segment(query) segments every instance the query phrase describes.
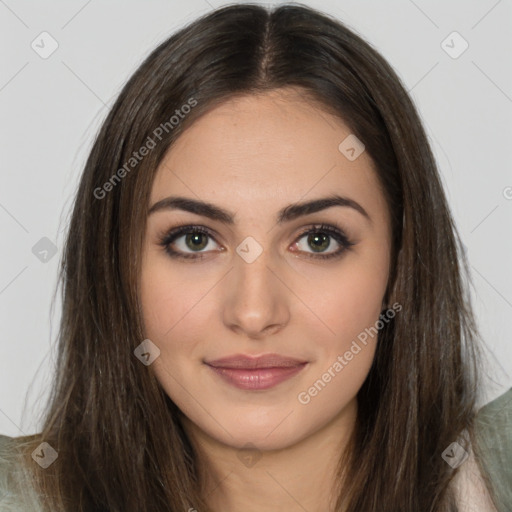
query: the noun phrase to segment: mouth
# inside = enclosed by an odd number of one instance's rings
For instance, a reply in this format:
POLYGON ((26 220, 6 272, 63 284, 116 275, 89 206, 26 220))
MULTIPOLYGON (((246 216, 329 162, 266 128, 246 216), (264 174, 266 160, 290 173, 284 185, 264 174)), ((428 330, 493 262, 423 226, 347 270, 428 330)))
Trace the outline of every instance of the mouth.
POLYGON ((276 354, 269 354, 257 357, 242 355, 236 355, 204 363, 208 366, 222 379, 226 382, 240 389, 249 390, 263 390, 271 388, 288 379, 298 374, 304 369, 308 362, 294 358, 281 356, 276 354))

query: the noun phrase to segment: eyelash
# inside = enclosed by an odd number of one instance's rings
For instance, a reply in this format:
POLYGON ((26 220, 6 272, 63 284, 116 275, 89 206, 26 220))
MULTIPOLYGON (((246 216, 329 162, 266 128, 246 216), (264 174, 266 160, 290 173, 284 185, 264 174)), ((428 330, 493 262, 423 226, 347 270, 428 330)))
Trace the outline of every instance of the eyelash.
MULTIPOLYGON (((210 230, 202 226, 196 225, 187 225, 172 229, 159 236, 158 245, 162 246, 169 256, 173 258, 198 260, 204 258, 205 253, 181 253, 170 248, 170 246, 176 239, 185 234, 203 234, 215 240, 215 238, 210 230)), ((323 260, 336 258, 340 257, 355 244, 351 242, 342 230, 334 226, 323 224, 317 226, 310 226, 297 237, 296 242, 297 242, 306 235, 313 234, 327 234, 340 244, 341 248, 332 253, 326 254, 320 254, 306 253, 310 258, 323 260)))

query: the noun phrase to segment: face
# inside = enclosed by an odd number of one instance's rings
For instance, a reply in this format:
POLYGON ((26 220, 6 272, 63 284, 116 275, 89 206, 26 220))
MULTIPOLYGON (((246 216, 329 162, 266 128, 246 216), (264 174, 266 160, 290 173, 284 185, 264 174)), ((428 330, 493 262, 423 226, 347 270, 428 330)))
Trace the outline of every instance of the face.
POLYGON ((388 280, 391 236, 389 212, 369 155, 338 148, 351 131, 342 121, 312 106, 290 89, 228 100, 198 119, 179 137, 158 168, 152 188, 143 257, 140 288, 146 335, 161 351, 151 366, 161 386, 182 412, 188 428, 218 442, 238 448, 250 443, 263 450, 286 448, 353 412, 357 393, 366 378, 374 356, 376 338, 360 336, 378 321, 388 280), (231 356, 259 356, 273 354, 269 360, 258 362, 219 362, 215 370, 209 363, 231 356), (335 195, 345 199, 336 203, 316 202, 335 195), (165 201, 170 196, 189 199, 189 203, 165 201), (313 201, 311 208, 295 207, 313 201), (197 203, 207 203, 210 207, 197 208, 197 203))

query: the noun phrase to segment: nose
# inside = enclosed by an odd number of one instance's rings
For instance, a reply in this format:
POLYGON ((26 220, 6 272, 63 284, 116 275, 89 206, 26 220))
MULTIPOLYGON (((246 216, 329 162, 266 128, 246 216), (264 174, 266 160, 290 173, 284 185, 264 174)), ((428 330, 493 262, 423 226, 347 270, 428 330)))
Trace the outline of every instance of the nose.
POLYGON ((253 339, 262 339, 281 330, 290 322, 290 301, 293 294, 286 285, 286 279, 278 269, 280 268, 276 262, 272 262, 268 251, 264 250, 258 257, 250 263, 237 255, 234 259, 234 267, 227 277, 224 283, 225 288, 223 309, 223 321, 226 326, 238 334, 253 339))

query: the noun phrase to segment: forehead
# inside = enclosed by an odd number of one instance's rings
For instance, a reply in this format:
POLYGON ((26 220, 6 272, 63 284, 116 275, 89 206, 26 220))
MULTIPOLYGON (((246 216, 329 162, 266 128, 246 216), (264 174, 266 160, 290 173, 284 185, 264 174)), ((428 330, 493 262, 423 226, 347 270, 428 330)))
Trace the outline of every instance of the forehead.
POLYGON ((232 98, 212 109, 189 126, 175 142, 160 164, 153 184, 152 201, 157 201, 170 194, 180 194, 232 205, 233 210, 244 209, 252 200, 262 215, 267 206, 290 202, 334 192, 349 196, 361 202, 373 203, 375 207, 385 207, 372 160, 364 150, 355 160, 349 160, 344 152, 339 149, 340 143, 352 136, 350 128, 339 118, 320 109, 302 94, 292 89, 232 98))

